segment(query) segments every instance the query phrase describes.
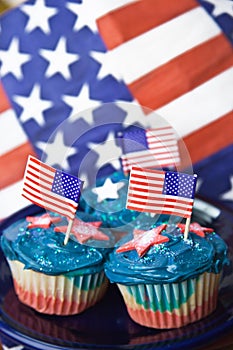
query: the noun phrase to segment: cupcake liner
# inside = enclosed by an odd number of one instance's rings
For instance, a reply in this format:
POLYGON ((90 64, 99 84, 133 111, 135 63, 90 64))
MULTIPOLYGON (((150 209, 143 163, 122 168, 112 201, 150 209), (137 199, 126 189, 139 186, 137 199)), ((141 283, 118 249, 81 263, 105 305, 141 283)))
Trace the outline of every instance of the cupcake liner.
POLYGON ((57 276, 48 275, 28 269, 24 269, 24 264, 15 260, 8 260, 9 265, 13 276, 14 287, 20 301, 39 312, 49 314, 66 315, 70 315, 79 313, 90 307, 99 301, 105 293, 108 285, 108 281, 103 271, 94 274, 80 275, 74 273, 74 276, 57 275, 57 276))
POLYGON ((210 314, 216 308, 220 274, 208 273, 204 273, 196 278, 189 279, 178 283, 160 284, 144 284, 129 286, 118 284, 118 287, 124 299, 130 317, 136 322, 144 326, 155 328, 178 328, 192 322, 194 322, 210 314))

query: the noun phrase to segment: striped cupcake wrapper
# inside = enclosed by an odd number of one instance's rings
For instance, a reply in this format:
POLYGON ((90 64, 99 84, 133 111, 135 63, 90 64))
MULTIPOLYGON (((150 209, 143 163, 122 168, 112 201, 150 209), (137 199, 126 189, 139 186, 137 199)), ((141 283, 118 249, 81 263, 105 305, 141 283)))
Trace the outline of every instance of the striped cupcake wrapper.
POLYGON ((103 271, 97 273, 84 275, 77 275, 70 277, 63 275, 54 276, 48 275, 28 269, 24 269, 24 264, 15 260, 9 260, 8 262, 12 273, 15 291, 20 301, 33 308, 39 312, 47 314, 68 315, 77 314, 94 305, 102 298, 106 291, 108 285, 108 281, 103 271))
POLYGON ((130 317, 136 322, 147 327, 158 328, 178 328, 192 322, 194 322, 210 314, 216 308, 220 274, 208 273, 204 273, 196 278, 191 278, 179 283, 159 284, 141 284, 132 286, 128 286, 120 284, 118 286, 125 302, 130 317))

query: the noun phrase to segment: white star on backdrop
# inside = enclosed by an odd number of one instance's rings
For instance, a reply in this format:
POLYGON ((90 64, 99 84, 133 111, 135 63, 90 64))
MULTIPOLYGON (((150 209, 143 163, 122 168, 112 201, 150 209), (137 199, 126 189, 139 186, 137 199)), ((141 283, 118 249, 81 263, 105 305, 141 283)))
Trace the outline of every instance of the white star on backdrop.
POLYGON ((58 42, 56 47, 54 50, 50 50, 44 49, 39 50, 40 55, 48 61, 49 61, 49 65, 45 73, 46 77, 50 77, 57 73, 61 74, 66 79, 71 79, 70 69, 69 66, 73 63, 79 60, 79 55, 77 54, 67 52, 66 45, 66 39, 65 37, 61 37, 58 42))
POLYGON ((72 109, 71 113, 70 114, 70 119, 73 123, 76 119, 78 119, 83 116, 86 122, 90 124, 94 123, 93 122, 93 117, 92 113, 93 109, 101 105, 102 104, 98 101, 90 99, 90 95, 89 86, 86 84, 84 84, 78 96, 64 95, 62 97, 63 101, 69 105, 72 109), (82 114, 79 113, 81 112, 82 114))
POLYGON ((104 0, 92 1, 94 0, 86 0, 79 4, 71 3, 67 2, 67 8, 77 16, 77 18, 73 29, 78 31, 79 30, 84 26, 88 26, 93 32, 97 32, 97 28, 96 19, 100 18, 103 15, 114 9, 126 4, 128 2, 125 0, 112 0, 108 2, 104 0))
POLYGON ((221 195, 221 199, 226 200, 228 200, 233 201, 233 176, 231 176, 230 179, 231 186, 230 190, 226 192, 221 195))
POLYGON ((30 95, 29 96, 25 96, 17 95, 13 96, 13 100, 19 105, 23 108, 23 110, 20 116, 20 119, 22 123, 24 123, 31 119, 33 119, 42 127, 45 123, 43 112, 51 107, 52 107, 53 103, 51 101, 43 99, 39 96, 41 95, 40 86, 37 84, 35 84, 31 91, 30 95))
POLYGON ((216 17, 220 15, 225 14, 225 13, 231 15, 229 16, 233 16, 233 2, 229 0, 206 0, 204 1, 211 3, 213 6, 214 4, 214 9, 212 13, 212 15, 216 17))
POLYGON ((116 145, 114 134, 110 132, 105 142, 97 144, 92 143, 88 143, 88 146, 90 149, 98 154, 98 159, 96 163, 96 167, 99 168, 106 164, 110 164, 116 169, 120 169, 121 166, 119 158, 120 158, 122 152, 120 147, 116 145))
POLYGON ((2 77, 9 73, 13 74, 17 79, 22 79, 23 77, 22 69, 22 65, 29 61, 31 59, 31 55, 25 53, 21 53, 19 49, 19 39, 15 37, 16 38, 13 38, 7 50, 0 50, 0 55, 2 63, 1 68, 1 77, 2 77))
POLYGON ((100 63, 101 66, 97 76, 99 79, 103 79, 105 77, 109 75, 111 75, 116 78, 115 79, 119 80, 123 80, 123 77, 120 70, 118 69, 119 65, 119 62, 115 54, 114 50, 112 50, 105 53, 98 52, 92 51, 90 52, 90 56, 95 60, 100 63))
POLYGON ((49 19, 53 16, 58 12, 58 9, 50 7, 45 6, 45 0, 38 0, 33 4, 25 4, 21 6, 21 10, 29 16, 27 24, 25 28, 25 31, 29 32, 37 28, 39 28, 45 33, 50 33, 49 19))
POLYGON ((44 142, 40 141, 36 143, 36 147, 37 147, 43 151, 46 155, 45 160, 46 164, 51 165, 49 166, 61 165, 63 169, 67 170, 71 169, 68 162, 68 158, 73 155, 77 153, 77 149, 74 147, 68 146, 64 144, 64 139, 62 131, 58 131, 55 137, 53 142, 44 142))
POLYGON ((144 123, 145 122, 149 120, 145 114, 144 114, 141 106, 135 101, 128 103, 117 101, 115 104, 120 108, 126 112, 126 116, 122 124, 125 128, 131 125, 134 125, 135 123, 143 125, 144 123))
POLYGON ((110 178, 107 178, 102 186, 97 187, 93 189, 92 190, 93 193, 97 194, 97 201, 98 203, 101 202, 106 199, 115 199, 119 198, 119 196, 118 192, 124 185, 124 183, 123 182, 113 183, 110 178))

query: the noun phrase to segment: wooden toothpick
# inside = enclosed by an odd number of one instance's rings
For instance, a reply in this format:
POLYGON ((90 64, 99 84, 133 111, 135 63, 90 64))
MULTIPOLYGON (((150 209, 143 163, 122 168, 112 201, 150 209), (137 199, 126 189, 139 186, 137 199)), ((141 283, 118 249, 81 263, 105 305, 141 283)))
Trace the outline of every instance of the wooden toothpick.
POLYGON ((72 226, 73 222, 74 221, 70 219, 68 223, 67 229, 64 241, 64 245, 65 245, 67 244, 69 239, 72 226))

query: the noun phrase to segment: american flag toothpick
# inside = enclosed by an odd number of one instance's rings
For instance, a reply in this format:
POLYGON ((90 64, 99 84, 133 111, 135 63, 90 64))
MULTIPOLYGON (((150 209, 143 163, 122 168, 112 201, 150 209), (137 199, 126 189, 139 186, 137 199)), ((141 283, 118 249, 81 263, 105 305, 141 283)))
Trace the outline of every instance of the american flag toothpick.
POLYGON ((180 216, 186 218, 186 227, 184 237, 186 240, 187 238, 192 212, 197 176, 183 173, 167 171, 162 171, 150 169, 144 169, 137 167, 132 167, 130 175, 128 193, 126 207, 129 209, 144 212, 161 213, 180 216))
POLYGON ((80 197, 81 193, 81 189, 83 185, 83 181, 76 177, 47 165, 36 158, 30 155, 28 159, 24 176, 24 179, 22 195, 33 203, 44 208, 55 212, 67 217, 69 221, 64 244, 67 244, 69 237, 73 221, 74 220, 80 197))

